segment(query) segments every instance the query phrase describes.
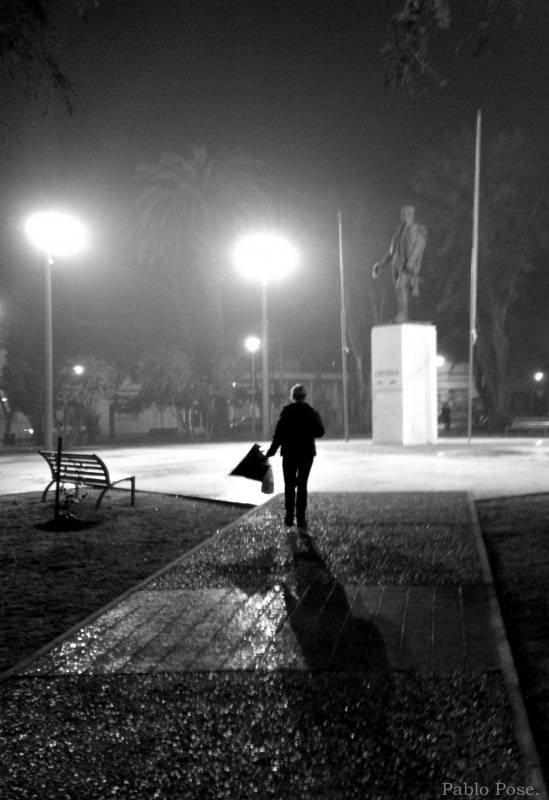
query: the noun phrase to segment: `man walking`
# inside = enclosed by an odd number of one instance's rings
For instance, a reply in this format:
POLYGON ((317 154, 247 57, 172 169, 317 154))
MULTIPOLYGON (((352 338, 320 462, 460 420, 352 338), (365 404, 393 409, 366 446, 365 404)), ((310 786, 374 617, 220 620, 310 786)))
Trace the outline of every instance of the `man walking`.
POLYGON ((297 526, 306 529, 307 487, 308 479, 316 452, 315 439, 323 436, 325 431, 321 418, 318 412, 306 402, 307 393, 303 385, 297 384, 291 390, 291 403, 283 408, 276 426, 271 445, 266 454, 268 458, 275 454, 280 446, 281 451, 285 490, 285 525, 291 527, 294 523, 294 510, 297 517, 297 526))

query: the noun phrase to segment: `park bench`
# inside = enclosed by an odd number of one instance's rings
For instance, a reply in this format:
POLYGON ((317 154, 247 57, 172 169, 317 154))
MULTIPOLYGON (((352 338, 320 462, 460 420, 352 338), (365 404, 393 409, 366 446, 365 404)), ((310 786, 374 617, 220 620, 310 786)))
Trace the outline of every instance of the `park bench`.
POLYGON ((60 457, 56 451, 39 451, 40 455, 47 461, 51 471, 52 479, 43 492, 42 501, 45 501, 48 490, 57 482, 57 470, 58 456, 60 460, 59 479, 62 484, 68 483, 77 486, 82 485, 102 490, 95 507, 99 508, 102 500, 107 491, 123 481, 130 481, 131 487, 131 506, 135 505, 135 476, 117 477, 113 479, 110 475, 107 467, 100 457, 94 454, 74 453, 61 452, 60 457))
POLYGON ((528 432, 539 433, 545 433, 549 432, 549 417, 531 417, 521 416, 513 419, 511 425, 507 426, 505 430, 506 434, 513 433, 524 433, 528 432))

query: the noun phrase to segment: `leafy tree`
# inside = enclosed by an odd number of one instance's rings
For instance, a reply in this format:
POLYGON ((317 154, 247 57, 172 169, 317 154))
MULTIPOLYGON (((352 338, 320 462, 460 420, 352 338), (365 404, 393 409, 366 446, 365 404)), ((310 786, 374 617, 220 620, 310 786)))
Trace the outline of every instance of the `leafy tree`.
POLYGON ((161 411, 170 410, 181 429, 193 441, 210 440, 216 426, 220 424, 219 413, 220 402, 226 407, 236 375, 236 367, 233 361, 224 357, 210 363, 209 367, 200 371, 195 370, 187 354, 179 348, 166 349, 158 348, 143 354, 140 358, 135 378, 139 381, 141 388, 131 407, 135 413, 153 404, 161 411), (203 428, 202 434, 197 428, 203 428))
MULTIPOLYGON (((454 49, 460 52, 467 43, 475 56, 487 50, 499 32, 521 23, 525 0, 479 0, 466 4, 460 0, 390 0, 378 9, 372 10, 371 14, 390 12, 387 42, 382 51, 386 66, 386 84, 393 89, 405 86, 415 98, 427 83, 445 84, 432 62, 439 37, 455 26, 453 14, 460 20, 467 19, 466 34, 453 43, 454 49)), ((74 87, 60 64, 58 33, 54 19, 52 0, 3 0, 0 10, 0 66, 9 77, 19 82, 26 96, 37 98, 45 81, 63 101, 68 110, 72 111, 76 95, 74 87)), ((99 5, 99 0, 65 0, 60 8, 73 10, 84 19, 92 7, 99 5)), ((533 0, 529 0, 529 9, 532 14, 533 0)))
MULTIPOLYGON (((549 206, 547 184, 549 163, 546 155, 519 130, 484 136, 482 145, 477 314, 478 340, 475 347, 477 386, 496 427, 502 427, 508 419, 510 404, 510 355, 517 304, 529 281, 536 280, 546 258, 549 246, 546 222, 549 206)), ((466 131, 452 140, 437 154, 431 154, 414 179, 415 190, 428 207, 430 238, 429 260, 432 266, 429 278, 436 317, 443 335, 448 334, 462 344, 468 341, 473 194, 474 190, 474 132, 466 131)))
MULTIPOLYGON (((78 443, 85 427, 89 439, 95 441, 99 433, 98 424, 97 404, 102 400, 110 400, 116 390, 117 370, 99 357, 89 356, 78 361, 84 368, 82 375, 76 375, 73 368, 74 361, 64 362, 54 376, 54 426, 62 437, 65 448, 78 443)), ((35 358, 32 352, 26 352, 17 339, 12 338, 8 345, 5 362, 1 372, 0 385, 4 398, 3 405, 6 416, 6 433, 10 434, 8 423, 16 412, 23 414, 29 421, 33 431, 33 441, 40 443, 43 439, 44 389, 43 359, 41 351, 35 358)))
POLYGON ((164 153, 158 164, 139 166, 138 172, 144 186, 139 202, 139 256, 141 261, 155 270, 173 297, 181 318, 186 349, 194 360, 198 358, 204 362, 223 356, 225 351, 225 337, 222 302, 223 267, 227 262, 227 252, 237 231, 249 222, 257 203, 259 194, 257 174, 259 163, 237 152, 210 159, 205 149, 192 146, 190 158, 174 153, 164 153))
POLYGON ((6 421, 5 433, 7 438, 10 434, 12 421, 15 414, 20 413, 27 417, 33 430, 33 442, 43 442, 44 386, 43 366, 29 354, 26 354, 17 341, 12 340, 8 344, 5 361, 0 374, 0 387, 2 394, 6 399, 1 402, 6 421))
POLYGON ((390 18, 388 38, 383 50, 386 69, 386 84, 393 90, 404 87, 414 99, 431 83, 443 88, 447 80, 440 75, 433 63, 433 56, 439 37, 456 24, 452 21, 454 11, 465 33, 453 41, 454 52, 461 52, 467 44, 475 57, 489 50, 496 35, 521 23, 524 0, 476 0, 472 3, 465 3, 461 0, 396 0, 397 10, 390 18))
POLYGON ((66 363, 62 366, 54 386, 54 421, 59 436, 63 437, 63 447, 67 449, 79 442, 83 435, 83 428, 85 428, 87 443, 93 443, 97 441, 99 433, 99 416, 96 409, 99 402, 103 400, 110 400, 114 395, 117 384, 117 374, 116 369, 102 359, 91 356, 78 361, 83 368, 82 374, 76 374, 73 365, 66 363))
MULTIPOLYGON (((52 3, 45 0, 4 0, 0 6, 0 68, 12 79, 19 83, 26 97, 37 99, 43 84, 49 85, 61 99, 68 111, 72 112, 76 93, 74 87, 59 63, 59 40, 52 12, 52 3)), ((65 4, 73 7, 83 17, 92 5, 98 5, 98 0, 65 0, 65 4)))

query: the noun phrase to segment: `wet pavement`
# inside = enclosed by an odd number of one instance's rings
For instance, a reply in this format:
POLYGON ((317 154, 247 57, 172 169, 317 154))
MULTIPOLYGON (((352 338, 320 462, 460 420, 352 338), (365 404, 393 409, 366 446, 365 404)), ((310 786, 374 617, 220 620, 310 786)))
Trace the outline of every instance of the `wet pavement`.
POLYGON ((460 493, 402 493, 391 496, 381 494, 368 496, 336 494, 311 500, 310 535, 281 527, 281 497, 254 511, 192 556, 183 558, 27 667, 22 674, 37 675, 223 671, 228 670, 290 670, 367 672, 373 670, 456 671, 492 671, 500 668, 490 616, 486 587, 476 549, 471 508, 466 496, 460 493), (404 543, 414 538, 416 554, 406 557, 404 543))
MULTIPOLYGON (((487 752, 462 757, 459 767, 468 777, 486 760, 493 772, 530 787, 541 800, 547 796, 513 669, 470 496, 462 492, 319 493, 310 496, 308 533, 283 527, 283 497, 275 496, 126 594, 19 668, 8 684, 27 698, 23 719, 30 718, 28 737, 38 745, 56 702, 82 704, 82 692, 110 692, 108 704, 90 712, 102 731, 104 714, 126 715, 112 693, 133 691, 131 710, 143 705, 143 719, 161 696, 161 681, 208 681, 205 691, 223 692, 223 703, 246 680, 244 696, 258 691, 257 681, 300 678, 330 682, 337 706, 329 720, 346 716, 349 702, 339 681, 347 678, 355 688, 357 679, 369 703, 379 694, 380 714, 354 720, 348 741, 352 743, 359 725, 374 725, 357 752, 357 774, 375 786, 386 783, 390 789, 372 797, 391 797, 399 781, 412 781, 413 766, 396 762, 382 776, 366 778, 362 764, 372 740, 381 746, 387 702, 400 703, 410 714, 403 736, 415 731, 421 739, 423 707, 416 697, 419 691, 449 736, 458 736, 462 713, 472 717, 478 746, 487 752), (34 726, 29 709, 42 709, 34 726)), ((206 742, 208 767, 228 770, 223 796, 248 797, 247 791, 228 787, 239 775, 211 756, 211 744, 201 728, 193 742, 206 742)), ((295 797, 358 798, 355 784, 352 794, 335 790, 313 795, 296 791, 295 797)), ((298 709, 311 687, 297 687, 292 701, 298 709)), ((237 719, 223 735, 229 744, 242 728, 237 719)), ((434 739, 425 745, 431 757, 442 757, 434 739)), ((202 797, 203 773, 199 771, 198 786, 187 797, 202 797)), ((181 774, 194 775, 181 752, 172 761, 185 760, 181 774)), ((420 796, 439 797, 439 781, 420 796)), ((117 747, 128 734, 125 728, 115 728, 117 747)), ((315 776, 328 753, 319 760, 312 757, 311 768, 315 776)), ((177 745, 181 732, 180 713, 172 734, 177 745)), ((195 717, 190 707, 184 712, 187 726, 195 717)), ((287 754, 295 772, 295 750, 291 747, 287 754)), ((441 772, 442 780, 455 769, 452 764, 441 772)), ((161 742, 172 742, 163 725, 161 742)), ((60 770, 58 758, 52 768, 56 777, 60 770)), ((391 740, 401 732, 397 724, 390 736, 391 740)), ((83 730, 94 727, 87 716, 83 730)), ((316 700, 309 713, 319 714, 316 700)))
MULTIPOLYGON (((463 438, 442 438, 434 445, 404 447, 376 445, 369 439, 352 439, 347 442, 336 439, 322 439, 317 442, 317 455, 308 486, 312 494, 339 491, 354 492, 421 491, 426 490, 472 492, 476 499, 549 491, 549 438, 475 438, 470 442, 463 438)), ((265 502, 258 483, 237 477, 229 477, 229 473, 251 447, 251 442, 192 444, 171 444, 160 446, 134 447, 101 445, 97 450, 111 472, 122 476, 136 475, 136 490, 195 496, 257 505, 265 502)), ((48 467, 37 452, 18 450, 0 450, 0 490, 3 494, 43 490, 49 479, 48 467)), ((272 460, 276 491, 283 485, 281 459, 277 454, 272 460)))
POLYGON ((328 585, 322 588, 311 586, 301 598, 287 597, 285 587, 248 593, 238 589, 139 591, 21 673, 25 675, 99 674, 169 672, 214 672, 230 670, 294 670, 360 672, 383 670, 446 671, 491 671, 500 669, 484 587, 404 587, 384 586, 362 587, 328 585))

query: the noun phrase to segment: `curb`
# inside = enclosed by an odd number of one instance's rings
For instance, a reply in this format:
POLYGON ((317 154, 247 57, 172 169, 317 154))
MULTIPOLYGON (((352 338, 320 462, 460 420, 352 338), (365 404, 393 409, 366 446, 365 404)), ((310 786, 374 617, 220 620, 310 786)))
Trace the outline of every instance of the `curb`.
MULTIPOLYGON (((174 560, 112 600, 105 605, 82 620, 41 648, 0 675, 0 685, 16 675, 22 670, 25 669, 35 661, 41 658, 57 646, 76 633, 82 628, 92 623, 98 618, 135 593, 145 588, 148 584, 187 559, 219 537, 238 525, 242 520, 251 515, 259 508, 263 508, 276 500, 276 494, 264 503, 253 507, 239 518, 210 536, 174 560)), ((184 499, 193 499, 208 501, 204 498, 196 498, 184 495, 184 499)), ((232 505, 242 505, 235 503, 228 503, 232 505)), ((221 504, 227 501, 216 501, 221 504)), ((183 497, 181 494, 176 497, 183 497)))
POLYGON ((471 492, 467 492, 472 529, 476 541, 483 577, 483 582, 487 593, 490 618, 495 639, 503 677, 512 712, 517 742, 525 763, 527 784, 536 788, 536 796, 541 800, 549 800, 548 792, 529 721, 517 671, 508 639, 495 587, 492 571, 477 515, 474 497, 471 492))

